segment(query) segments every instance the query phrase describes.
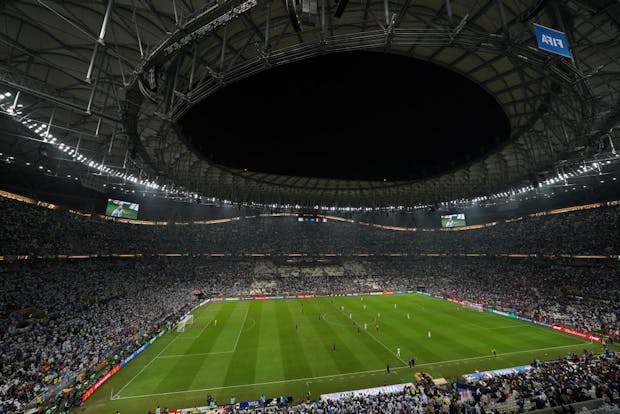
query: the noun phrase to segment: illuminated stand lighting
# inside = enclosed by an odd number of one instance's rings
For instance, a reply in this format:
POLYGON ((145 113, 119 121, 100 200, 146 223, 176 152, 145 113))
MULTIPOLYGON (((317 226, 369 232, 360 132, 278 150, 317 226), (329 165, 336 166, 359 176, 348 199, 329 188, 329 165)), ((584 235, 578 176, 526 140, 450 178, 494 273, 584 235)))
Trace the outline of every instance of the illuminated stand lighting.
MULTIPOLYGON (((185 199, 187 201, 193 201, 199 198, 208 201, 225 205, 234 205, 255 208, 280 209, 302 209, 300 205, 265 204, 252 202, 237 203, 212 197, 207 197, 194 192, 189 192, 180 187, 168 187, 149 180, 140 179, 134 176, 93 161, 73 147, 61 142, 49 132, 50 126, 44 122, 39 122, 23 117, 18 121, 42 138, 43 142, 50 144, 89 168, 95 169, 102 173, 125 180, 137 185, 142 185, 149 189, 160 190, 165 193, 165 197, 185 199)), ((578 167, 574 167, 538 183, 537 187, 530 185, 489 195, 478 196, 473 198, 453 200, 437 203, 442 206, 471 205, 492 200, 497 200, 531 192, 543 187, 558 184, 567 184, 567 180, 597 171, 602 174, 602 166, 611 164, 611 160, 597 161, 585 161, 578 167)), ((377 207, 355 207, 313 206, 314 210, 338 212, 396 211, 425 209, 433 206, 428 204, 419 204, 411 207, 399 206, 377 207)), ((8 114, 15 117, 23 113, 18 109, 24 106, 18 103, 19 92, 12 103, 10 99, 13 95, 9 92, 0 94, 0 107, 8 114)), ((620 156, 614 152, 614 162, 620 156)))
POLYGON ((158 183, 149 180, 140 179, 131 174, 128 174, 105 165, 94 161, 78 151, 77 149, 60 141, 49 132, 48 124, 41 122, 37 122, 30 119, 22 118, 20 122, 40 137, 45 142, 55 147, 73 158, 74 160, 108 175, 123 179, 132 183, 144 185, 148 188, 158 190, 162 188, 158 183))
MULTIPOLYGON (((60 141, 54 135, 49 132, 51 126, 44 122, 40 122, 24 117, 19 117, 18 121, 42 139, 42 141, 50 145, 72 157, 75 161, 106 174, 114 177, 121 178, 134 184, 138 184, 143 185, 148 188, 158 190, 164 188, 162 186, 153 181, 146 179, 140 179, 131 174, 128 174, 105 165, 95 162, 80 152, 75 148, 60 141)), ((17 104, 19 93, 15 96, 15 100, 11 103, 9 99, 13 96, 11 92, 0 93, 0 108, 10 116, 17 117, 22 114, 22 104, 17 104)))
MULTIPOLYGON (((519 188, 497 193, 487 196, 481 196, 470 199, 465 199, 455 200, 439 203, 443 205, 460 204, 468 204, 477 203, 481 201, 496 200, 528 193, 546 187, 552 187, 556 185, 568 185, 568 180, 586 175, 595 172, 599 174, 603 173, 602 168, 618 160, 618 154, 613 153, 614 159, 600 160, 583 161, 580 166, 575 166, 548 178, 543 181, 539 182, 537 186, 530 185, 519 188)), ((616 180, 615 176, 612 181, 616 180)), ((600 183, 604 183, 603 179, 600 183)), ((587 189, 587 186, 582 187, 587 189)))

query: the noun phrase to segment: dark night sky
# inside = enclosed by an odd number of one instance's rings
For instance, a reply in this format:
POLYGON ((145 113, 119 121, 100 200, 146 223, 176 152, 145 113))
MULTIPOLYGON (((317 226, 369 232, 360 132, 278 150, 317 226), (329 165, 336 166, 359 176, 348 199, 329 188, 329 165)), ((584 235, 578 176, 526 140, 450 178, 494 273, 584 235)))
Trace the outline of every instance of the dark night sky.
POLYGON ((193 108, 180 122, 186 135, 200 152, 215 162, 236 168, 280 174, 353 179, 413 179, 433 175, 475 159, 508 138, 509 132, 508 119, 492 97, 474 83, 452 71, 432 64, 405 57, 371 52, 351 52, 324 56, 272 69, 226 87, 193 108))

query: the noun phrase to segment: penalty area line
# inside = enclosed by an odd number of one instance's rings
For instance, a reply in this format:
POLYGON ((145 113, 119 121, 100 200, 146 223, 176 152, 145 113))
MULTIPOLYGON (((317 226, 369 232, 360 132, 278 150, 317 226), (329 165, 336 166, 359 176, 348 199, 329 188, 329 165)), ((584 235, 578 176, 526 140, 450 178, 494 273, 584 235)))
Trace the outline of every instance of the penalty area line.
POLYGON ((220 351, 214 352, 198 353, 176 354, 171 354, 158 356, 155 358, 160 359, 174 358, 189 357, 203 356, 216 355, 232 354, 236 351, 232 350, 230 351, 220 351))
POLYGON ((145 370, 156 360, 157 360, 160 355, 175 341, 177 337, 173 337, 167 345, 150 361, 126 384, 120 389, 118 391, 114 397, 115 400, 120 399, 120 392, 123 390, 129 385, 145 370))
POLYGON ((242 323, 233 348, 233 352, 236 351, 238 343, 247 319, 247 317, 249 313, 249 306, 250 308, 249 304, 246 309, 246 312, 242 323))

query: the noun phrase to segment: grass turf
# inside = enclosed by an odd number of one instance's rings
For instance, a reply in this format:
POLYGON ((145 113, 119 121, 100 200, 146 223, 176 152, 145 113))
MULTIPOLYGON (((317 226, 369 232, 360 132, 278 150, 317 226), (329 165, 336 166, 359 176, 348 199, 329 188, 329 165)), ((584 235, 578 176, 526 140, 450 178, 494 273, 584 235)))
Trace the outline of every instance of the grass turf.
POLYGON ((156 407, 182 408, 205 405, 206 395, 211 394, 220 403, 226 403, 233 394, 237 401, 253 400, 264 394, 268 397, 287 395, 302 399, 308 392, 316 399, 321 393, 341 391, 412 381, 414 372, 425 371, 436 377, 454 378, 465 373, 527 364, 535 358, 547 360, 586 348, 600 353, 601 345, 529 323, 481 312, 445 301, 414 294, 401 295, 253 301, 213 302, 195 311, 194 323, 182 333, 168 333, 131 362, 101 388, 85 403, 80 412, 103 412, 140 413, 156 407), (415 357, 416 369, 408 369, 407 359, 415 357), (491 355, 491 348, 497 348, 497 357, 491 355), (402 349, 400 358, 395 354, 398 347, 402 349), (391 369, 390 375, 385 372, 387 363, 391 369))

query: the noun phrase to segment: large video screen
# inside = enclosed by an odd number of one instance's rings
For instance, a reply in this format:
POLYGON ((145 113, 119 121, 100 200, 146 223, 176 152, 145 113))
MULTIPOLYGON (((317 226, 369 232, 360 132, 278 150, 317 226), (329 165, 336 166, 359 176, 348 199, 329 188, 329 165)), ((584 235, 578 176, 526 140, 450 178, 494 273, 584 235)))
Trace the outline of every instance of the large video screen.
POLYGON ((462 212, 458 214, 444 215, 441 216, 441 221, 442 227, 447 228, 466 226, 466 221, 465 216, 462 212))
POLYGON ((107 207, 105 214, 112 217, 132 219, 138 219, 139 204, 130 202, 112 199, 108 199, 107 207))
POLYGON ((298 222, 303 222, 322 223, 327 223, 328 219, 323 217, 313 216, 298 216, 298 222))

